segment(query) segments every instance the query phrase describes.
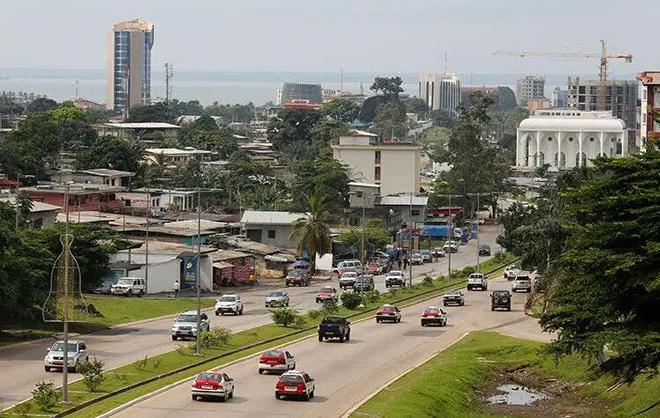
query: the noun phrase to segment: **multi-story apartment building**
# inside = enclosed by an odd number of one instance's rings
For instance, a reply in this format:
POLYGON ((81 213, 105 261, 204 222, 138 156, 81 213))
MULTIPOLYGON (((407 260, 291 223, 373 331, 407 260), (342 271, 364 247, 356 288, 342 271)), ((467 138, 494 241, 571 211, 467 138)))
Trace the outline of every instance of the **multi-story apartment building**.
POLYGON ((277 92, 278 104, 283 105, 289 102, 299 100, 307 100, 311 103, 318 104, 323 102, 322 88, 320 84, 290 83, 284 83, 282 89, 277 92))
MULTIPOLYGON (((633 80, 608 80, 605 93, 605 110, 611 111, 614 116, 623 120, 632 134, 637 130, 637 103, 639 86, 637 81, 633 80)), ((600 110, 598 107, 599 88, 600 84, 599 80, 582 80, 579 78, 568 78, 568 107, 579 110, 591 111, 600 110)))
POLYGON ((528 75, 517 80, 516 100, 519 105, 523 105, 530 100, 544 98, 545 79, 542 77, 528 75))
POLYGON ((115 24, 112 31, 108 35, 107 68, 107 101, 106 105, 108 109, 125 112, 133 106, 149 104, 151 97, 151 51, 154 41, 154 24, 143 20, 135 19, 130 21, 122 22, 115 24))
POLYGON ((443 110, 453 114, 456 114, 456 108, 461 102, 461 85, 460 80, 456 74, 444 74, 422 73, 419 79, 419 92, 418 96, 426 102, 430 110, 443 110))
POLYGON ((387 195, 403 193, 412 194, 419 192, 420 186, 420 161, 422 148, 411 143, 399 142, 381 142, 376 134, 355 130, 348 136, 341 136, 338 144, 332 145, 333 157, 349 166, 351 173, 352 180, 356 182, 380 185, 380 195, 387 195))
POLYGON ((650 140, 657 140, 660 136, 660 124, 656 120, 654 113, 660 112, 660 71, 647 71, 638 74, 636 78, 641 82, 641 88, 640 125, 638 135, 638 142, 640 149, 644 150, 650 140))

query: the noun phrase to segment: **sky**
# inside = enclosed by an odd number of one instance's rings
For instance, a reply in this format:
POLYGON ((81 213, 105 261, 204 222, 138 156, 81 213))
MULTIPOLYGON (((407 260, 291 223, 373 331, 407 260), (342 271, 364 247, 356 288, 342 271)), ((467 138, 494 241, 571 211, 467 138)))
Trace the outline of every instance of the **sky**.
POLYGON ((606 39, 612 51, 633 53, 633 64, 615 63, 610 70, 614 74, 660 69, 658 48, 649 41, 657 38, 657 18, 660 14, 660 0, 308 0, 56 0, 4 0, 0 10, 0 67, 29 68, 100 69, 105 67, 106 35, 114 23, 138 17, 155 23, 155 43, 152 53, 152 68, 162 69, 164 62, 172 62, 177 70, 333 72, 343 68, 345 72, 415 73, 443 71, 446 52, 450 71, 461 73, 519 74, 524 73, 597 73, 597 62, 593 59, 524 58, 492 55, 495 50, 599 51, 599 39, 606 39))

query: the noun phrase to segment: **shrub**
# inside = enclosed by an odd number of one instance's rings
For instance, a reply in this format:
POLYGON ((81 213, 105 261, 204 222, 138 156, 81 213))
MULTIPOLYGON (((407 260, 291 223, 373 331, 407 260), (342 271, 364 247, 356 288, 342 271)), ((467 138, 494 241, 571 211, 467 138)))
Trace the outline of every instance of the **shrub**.
POLYGON ((91 361, 85 362, 79 364, 78 369, 80 373, 83 377, 83 381, 85 385, 91 392, 95 392, 105 379, 103 372, 104 362, 95 358, 91 361))
POLYGON ((348 309, 356 309, 362 302, 362 297, 358 293, 352 292, 344 292, 341 296, 341 300, 343 305, 348 309))
POLYGON ((472 266, 465 266, 461 271, 461 275, 466 277, 475 272, 476 272, 476 269, 472 266))
POLYGON ((146 356, 142 359, 139 359, 137 360, 133 363, 132 364, 135 370, 139 372, 139 371, 143 371, 147 366, 148 362, 148 356, 146 356))
POLYGON ((313 309, 309 311, 308 310, 307 315, 312 319, 316 319, 320 317, 323 313, 321 310, 315 309, 313 309))
POLYGON ((381 297, 381 293, 377 290, 375 289, 368 292, 364 295, 367 301, 370 302, 377 302, 381 297))
POLYGON ((294 321, 294 322, 293 326, 296 328, 303 328, 307 326, 307 323, 305 318, 304 315, 298 315, 294 321))
POLYGON ((154 370, 158 370, 161 363, 161 360, 158 358, 154 358, 152 361, 152 365, 154 370))
POLYGON ((227 344, 230 339, 232 334, 230 330, 222 327, 216 327, 208 331, 202 332, 200 336, 200 343, 201 347, 206 348, 217 348, 227 344))
POLYGON ((300 314, 297 310, 289 308, 279 308, 270 310, 272 319, 275 324, 286 327, 296 323, 298 317, 300 317, 300 314))
POLYGON ((433 283, 433 279, 430 274, 425 274, 423 279, 422 281, 423 285, 428 286, 433 286, 434 282, 433 283))
POLYGON ((33 398, 38 407, 43 411, 49 411, 58 404, 60 398, 60 394, 55 388, 53 382, 48 382, 42 381, 37 383, 32 393, 33 398))
POLYGON ((324 315, 329 315, 334 313, 337 312, 338 308, 337 304, 334 300, 330 299, 323 302, 323 304, 322 311, 324 315))

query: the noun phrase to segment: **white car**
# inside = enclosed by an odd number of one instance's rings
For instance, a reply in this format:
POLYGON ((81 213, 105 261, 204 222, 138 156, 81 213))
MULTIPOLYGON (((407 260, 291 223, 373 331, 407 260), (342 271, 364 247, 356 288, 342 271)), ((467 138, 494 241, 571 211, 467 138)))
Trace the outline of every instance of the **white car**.
POLYGON ((243 303, 240 296, 235 294, 230 294, 226 295, 223 295, 216 300, 215 309, 215 314, 216 316, 227 313, 231 313, 235 315, 242 315, 244 310, 243 303))
MULTIPOLYGON (((177 340, 179 338, 183 339, 188 338, 196 339, 198 334, 197 325, 197 311, 188 311, 180 314, 175 320, 171 328, 171 337, 173 341, 177 340)), ((202 332, 210 330, 210 321, 205 313, 201 313, 200 318, 200 328, 202 332)))
POLYGON ((504 276, 507 280, 511 280, 522 271, 515 265, 510 265, 505 268, 504 272, 504 276))
POLYGON ((512 283, 512 292, 524 291, 529 293, 532 289, 531 280, 528 275, 517 275, 512 283))
POLYGON ((193 401, 209 397, 210 398, 220 399, 222 402, 234 397, 234 381, 225 372, 205 372, 198 375, 192 385, 191 391, 192 399, 193 401))
POLYGON ((487 290, 488 286, 487 278, 481 273, 473 273, 469 275, 467 282, 467 290, 469 291, 474 289, 487 290))
POLYGON ((127 277, 123 277, 118 280, 117 284, 112 285, 111 290, 111 294, 116 295, 124 295, 129 297, 135 295, 140 297, 144 295, 146 291, 146 284, 145 280, 141 278, 127 277))
MULTIPOLYGON (((69 370, 77 371, 78 366, 80 363, 87 362, 89 357, 86 344, 83 340, 69 340, 67 345, 68 369, 69 370)), ((49 348, 47 348, 48 352, 44 359, 44 367, 46 372, 48 372, 52 369, 58 369, 62 370, 64 367, 63 355, 64 341, 57 341, 49 348)))

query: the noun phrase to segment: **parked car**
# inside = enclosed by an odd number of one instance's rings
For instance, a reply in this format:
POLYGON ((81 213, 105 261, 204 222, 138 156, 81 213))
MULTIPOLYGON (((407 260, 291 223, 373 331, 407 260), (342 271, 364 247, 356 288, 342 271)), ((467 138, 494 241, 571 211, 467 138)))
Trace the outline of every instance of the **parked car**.
POLYGON ((490 246, 485 244, 481 244, 478 249, 478 252, 479 256, 490 256, 491 254, 491 248, 490 246))
POLYGON ((491 297, 491 311, 495 311, 497 309, 505 309, 509 311, 511 310, 511 292, 504 290, 498 290, 492 292, 491 297))
POLYGON ((325 286, 318 291, 315 297, 316 303, 320 303, 324 302, 328 300, 333 300, 334 302, 338 302, 338 293, 336 289, 329 286, 325 286))
POLYGON ((517 275, 512 283, 512 292, 524 291, 529 293, 532 289, 531 278, 527 275, 517 275))
POLYGON ((406 283, 405 278, 402 271, 392 270, 386 276, 385 281, 385 285, 387 289, 394 286, 405 287, 406 283))
POLYGON ((423 312, 421 318, 421 327, 432 325, 447 326, 447 313, 441 309, 437 307, 433 306, 428 306, 423 312))
POLYGON ((318 340, 323 341, 324 339, 337 338, 342 342, 345 340, 350 341, 350 323, 346 318, 335 316, 328 316, 322 319, 317 329, 318 333, 318 340))
POLYGON ((192 399, 193 401, 208 398, 218 399, 224 402, 228 399, 233 398, 234 392, 234 381, 225 372, 205 372, 198 375, 192 385, 191 391, 192 399))
POLYGON ((487 278, 481 273, 473 273, 468 276, 467 289, 468 291, 476 289, 487 290, 488 286, 487 278))
POLYGON ((381 306, 378 310, 376 314, 376 322, 379 323, 384 321, 397 322, 401 322, 401 314, 400 310, 396 307, 390 304, 386 304, 381 306))
POLYGON ((378 275, 383 274, 389 271, 391 267, 391 262, 388 257, 378 256, 380 257, 375 257, 370 260, 368 267, 368 272, 371 274, 378 275))
POLYGON ((145 280, 141 278, 127 277, 119 278, 118 282, 111 287, 111 293, 114 295, 124 295, 129 297, 135 295, 140 297, 144 295, 146 291, 146 284, 145 280))
POLYGON ((427 249, 423 249, 419 251, 420 256, 421 256, 424 263, 428 263, 433 261, 431 251, 427 249))
POLYGON ((105 281, 100 285, 91 289, 91 292, 95 294, 99 294, 108 295, 112 293, 112 287, 114 283, 107 281, 105 281))
POLYGON ((287 275, 285 280, 286 286, 309 286, 311 281, 311 276, 308 270, 302 269, 292 269, 287 275))
POLYGON ((333 269, 333 273, 340 277, 347 271, 352 271, 358 273, 362 273, 362 263, 358 260, 348 260, 337 263, 337 267, 333 269))
POLYGON ((458 251, 458 243, 455 241, 448 241, 442 246, 443 250, 447 253, 457 253, 458 251))
POLYGON ((350 287, 352 288, 358 275, 358 273, 353 271, 349 271, 344 273, 343 274, 339 280, 339 285, 341 289, 345 289, 350 287))
MULTIPOLYGON (((80 364, 88 361, 89 356, 87 346, 85 342, 81 340, 69 340, 67 346, 67 370, 77 371, 80 364)), ((44 367, 46 372, 50 372, 53 369, 58 369, 62 370, 64 367, 64 356, 63 352, 64 346, 64 341, 56 341, 51 347, 47 348, 48 352, 44 358, 44 367)))
POLYGON ((227 313, 231 313, 235 315, 242 315, 244 310, 243 303, 240 296, 235 294, 226 294, 217 299, 216 298, 215 311, 216 316, 227 313))
POLYGON ((413 253, 410 258, 410 263, 414 265, 422 265, 424 262, 422 256, 418 253, 413 253))
POLYGON ((280 307, 288 307, 290 302, 288 294, 284 291, 273 291, 265 297, 265 308, 280 307))
MULTIPOLYGON (((196 339, 198 334, 197 325, 197 311, 187 311, 180 314, 175 320, 171 328, 171 336, 172 340, 176 340, 179 338, 183 339, 188 338, 196 339)), ((208 317, 205 313, 201 313, 200 318, 200 326, 201 332, 208 331, 210 330, 210 321, 208 317)))
POLYGON ((510 265, 505 268, 504 273, 504 278, 508 279, 509 280, 513 280, 521 271, 517 266, 513 265, 510 265))
POLYGON ((356 278, 353 287, 353 291, 360 291, 364 292, 374 290, 374 283, 372 275, 363 275, 365 276, 360 276, 356 278))
POLYGON ((302 397, 306 401, 314 397, 315 384, 314 379, 304 372, 293 370, 284 373, 279 378, 276 384, 275 391, 275 398, 280 399, 284 396, 302 397))
POLYGON ((443 248, 437 247, 432 250, 432 256, 435 258, 442 258, 446 256, 446 254, 443 248))
POLYGON ((464 294, 459 290, 453 290, 446 292, 443 296, 443 304, 444 306, 448 306, 450 304, 456 304, 460 306, 464 306, 464 294))
POLYGON ((296 363, 294 357, 290 352, 280 349, 276 349, 274 350, 269 350, 263 353, 259 358, 258 371, 260 375, 267 372, 284 372, 295 369, 296 363))

